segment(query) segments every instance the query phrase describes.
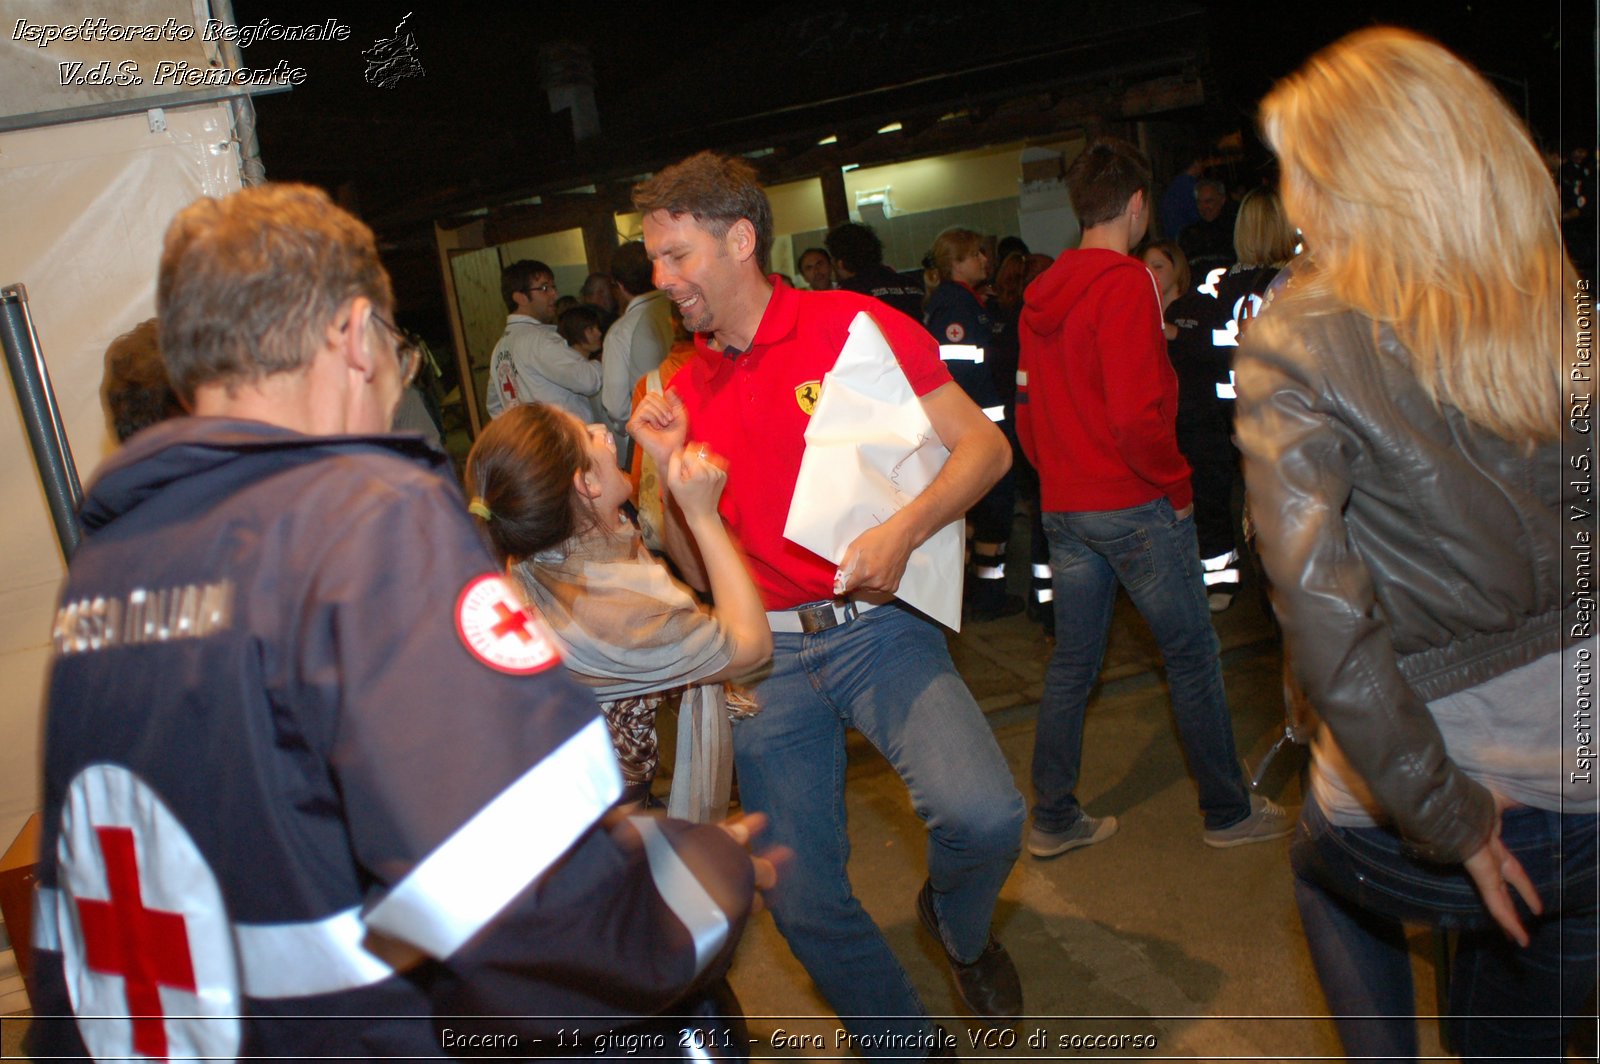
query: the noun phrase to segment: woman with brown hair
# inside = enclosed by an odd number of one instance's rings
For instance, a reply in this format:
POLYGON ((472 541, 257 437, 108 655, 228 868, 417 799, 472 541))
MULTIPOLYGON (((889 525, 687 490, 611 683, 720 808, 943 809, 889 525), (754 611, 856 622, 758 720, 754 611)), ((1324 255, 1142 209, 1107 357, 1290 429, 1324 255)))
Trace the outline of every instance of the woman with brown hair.
MULTIPOLYGON (((1168 310, 1178 298, 1190 291, 1191 279, 1187 259, 1181 248, 1175 241, 1166 240, 1147 243, 1140 252, 1139 256, 1151 273, 1160 295, 1164 321, 1168 310)), ((1169 323, 1164 327, 1168 340, 1174 339, 1174 328, 1169 323)))
POLYGON ((1485 79, 1436 43, 1398 29, 1374 28, 1341 39, 1275 88, 1262 105, 1263 132, 1281 160, 1284 207, 1303 232, 1310 261, 1249 332, 1238 357, 1238 433, 1262 557, 1296 675, 1321 718, 1309 793, 1291 852, 1297 898, 1314 963, 1348 1054, 1386 1059, 1416 1056, 1411 970, 1402 921, 1421 921, 1460 932, 1449 988, 1454 1049, 1465 1058, 1561 1059, 1564 1036, 1596 981, 1596 793, 1592 772, 1580 768, 1564 680, 1591 672, 1596 644, 1577 593, 1593 524, 1573 522, 1591 474, 1564 459, 1593 453, 1565 371, 1577 305, 1587 299, 1562 248, 1556 192, 1524 128, 1485 79))
POLYGON ((663 479, 664 490, 675 500, 704 560, 717 608, 710 613, 646 551, 636 527, 622 509, 632 487, 618 467, 611 435, 603 425, 586 425, 555 407, 532 402, 511 408, 489 424, 468 455, 465 477, 473 512, 522 592, 552 627, 573 675, 596 690, 623 771, 626 805, 645 800, 658 763, 654 716, 665 691, 691 684, 715 683, 751 670, 771 656, 771 634, 758 594, 716 510, 726 474, 716 458, 698 445, 673 454, 663 479))

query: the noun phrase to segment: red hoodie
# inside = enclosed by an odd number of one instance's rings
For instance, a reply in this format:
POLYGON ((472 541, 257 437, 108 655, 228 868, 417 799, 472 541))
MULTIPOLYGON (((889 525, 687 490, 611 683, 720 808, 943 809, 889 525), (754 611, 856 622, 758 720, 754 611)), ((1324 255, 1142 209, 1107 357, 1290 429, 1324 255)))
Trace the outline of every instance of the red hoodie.
POLYGON ((1191 503, 1190 469, 1176 445, 1177 379, 1167 355, 1158 293, 1152 276, 1138 259, 1102 248, 1068 251, 1027 288, 1019 331, 1020 353, 1016 414, 1019 442, 1040 475, 1042 506, 1047 511, 1075 512, 1128 509, 1166 496, 1175 510, 1191 503))

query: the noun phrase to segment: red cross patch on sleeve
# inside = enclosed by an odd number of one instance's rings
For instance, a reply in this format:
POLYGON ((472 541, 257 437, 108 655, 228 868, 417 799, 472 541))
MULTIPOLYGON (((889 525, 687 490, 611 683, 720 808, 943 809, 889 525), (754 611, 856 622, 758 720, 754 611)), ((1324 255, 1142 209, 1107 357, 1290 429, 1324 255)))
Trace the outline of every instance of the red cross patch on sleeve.
POLYGON ((69 783, 57 845, 59 903, 50 917, 41 899, 41 919, 53 919, 60 935, 64 969, 80 1035, 95 1059, 233 1059, 241 1040, 239 960, 217 877, 179 819, 160 796, 132 771, 115 764, 92 764, 69 783))
POLYGON ((946 340, 952 343, 958 343, 965 339, 965 330, 962 324, 958 322, 952 322, 947 327, 945 331, 946 340))
POLYGON ((456 608, 456 627, 464 645, 475 658, 496 670, 515 675, 528 675, 542 671, 561 661, 557 645, 534 609, 523 602, 502 575, 486 574, 470 580, 459 596, 456 608))

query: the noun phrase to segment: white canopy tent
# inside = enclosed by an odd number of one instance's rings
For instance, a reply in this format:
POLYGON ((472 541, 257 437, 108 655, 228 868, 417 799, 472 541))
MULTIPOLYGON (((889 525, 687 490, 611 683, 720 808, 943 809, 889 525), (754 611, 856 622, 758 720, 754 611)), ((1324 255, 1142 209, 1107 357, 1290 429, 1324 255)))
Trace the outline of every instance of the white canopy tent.
MULTIPOLYGON (((209 18, 232 22, 227 4, 200 0, 139 0, 120 3, 86 0, 5 0, 0 56, 0 271, 0 287, 21 284, 80 478, 86 483, 111 446, 98 395, 107 343, 152 314, 162 234, 175 212, 201 195, 222 196, 240 187, 248 150, 241 150, 236 89, 217 87, 181 92, 153 85, 123 86, 61 84, 109 59, 112 70, 128 61, 147 71, 163 59, 207 66, 237 66, 238 54, 191 32, 187 40, 57 40, 43 46, 16 26, 74 27, 94 18, 129 27, 202 27, 209 18)), ((8 384, 0 409, 0 642, 0 850, 9 844, 38 805, 42 712, 53 610, 65 567, 14 391, 8 384)))

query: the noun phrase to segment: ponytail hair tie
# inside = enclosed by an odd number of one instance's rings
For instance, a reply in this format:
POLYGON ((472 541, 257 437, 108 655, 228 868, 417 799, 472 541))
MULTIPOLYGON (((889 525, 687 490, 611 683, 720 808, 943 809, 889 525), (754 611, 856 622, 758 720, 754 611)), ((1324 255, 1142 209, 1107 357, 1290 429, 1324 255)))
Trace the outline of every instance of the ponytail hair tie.
POLYGON ((486 521, 492 520, 494 515, 481 496, 474 496, 470 501, 468 505, 468 511, 486 521))

